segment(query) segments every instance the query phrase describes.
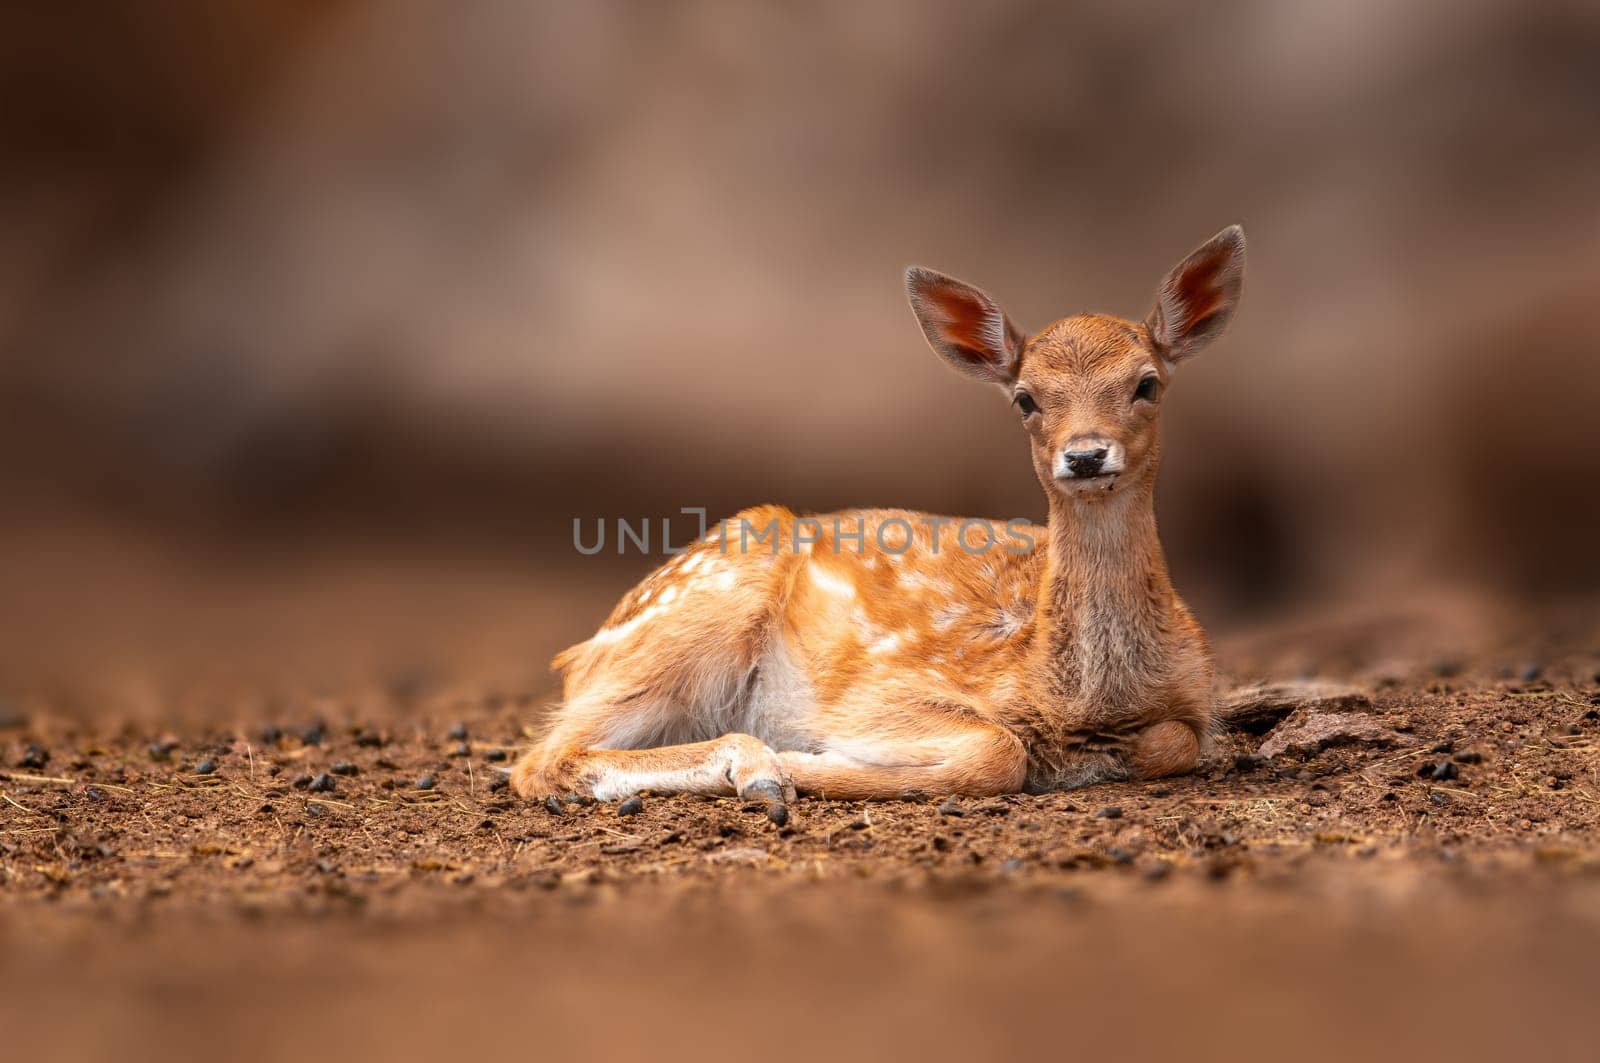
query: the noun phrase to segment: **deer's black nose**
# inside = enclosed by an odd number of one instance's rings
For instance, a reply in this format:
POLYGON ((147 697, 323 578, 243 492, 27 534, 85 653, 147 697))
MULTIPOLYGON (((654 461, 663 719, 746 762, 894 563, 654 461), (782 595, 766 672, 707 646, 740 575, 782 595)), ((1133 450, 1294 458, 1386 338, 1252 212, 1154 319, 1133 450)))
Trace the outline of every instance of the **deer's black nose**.
POLYGON ((1072 474, 1077 477, 1086 477, 1098 475, 1101 471, 1108 451, 1104 446, 1089 449, 1065 451, 1064 457, 1067 465, 1072 474))

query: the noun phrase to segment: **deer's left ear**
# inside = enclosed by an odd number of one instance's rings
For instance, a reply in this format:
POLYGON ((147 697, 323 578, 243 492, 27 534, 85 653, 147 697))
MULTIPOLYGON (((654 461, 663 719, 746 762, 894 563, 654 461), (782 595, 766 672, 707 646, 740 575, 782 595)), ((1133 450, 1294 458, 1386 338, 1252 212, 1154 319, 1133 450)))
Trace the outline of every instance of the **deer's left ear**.
POLYGON ((1157 303, 1147 322, 1148 331, 1159 352, 1167 361, 1175 363, 1193 355, 1223 332, 1237 305, 1241 291, 1245 257, 1245 240, 1242 228, 1235 224, 1219 233, 1193 252, 1167 275, 1158 296, 1157 303))
POLYGON ((1005 385, 1015 380, 1025 339, 1022 332, 1013 325, 992 298, 978 288, 932 270, 914 266, 906 272, 906 284, 910 304, 931 347, 956 369, 979 380, 1005 385))

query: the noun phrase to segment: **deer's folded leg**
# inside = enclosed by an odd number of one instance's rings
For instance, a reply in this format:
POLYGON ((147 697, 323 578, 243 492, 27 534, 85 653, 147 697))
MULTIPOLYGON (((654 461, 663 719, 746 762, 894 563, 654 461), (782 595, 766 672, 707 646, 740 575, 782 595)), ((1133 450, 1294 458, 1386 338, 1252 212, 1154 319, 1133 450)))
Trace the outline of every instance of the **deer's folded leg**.
POLYGON ((999 726, 965 725, 931 731, 926 737, 910 740, 883 741, 861 740, 837 743, 820 752, 780 752, 779 761, 799 792, 826 798, 851 799, 895 798, 909 792, 958 793, 977 796, 1019 792, 1026 774, 1027 756, 1019 738, 999 726))
MULTIPOLYGON (((713 740, 647 749, 613 749, 573 747, 537 750, 524 757, 512 771, 512 784, 523 797, 580 794, 603 800, 617 800, 645 790, 670 793, 720 794, 762 799, 780 805, 793 798, 794 789, 785 776, 777 754, 753 736, 729 733, 713 740)), ((779 818, 769 807, 769 814, 779 818)))
POLYGON ((1182 774, 1191 771, 1199 760, 1201 745, 1195 729, 1188 723, 1176 720, 1166 720, 1147 727, 1138 734, 1129 757, 1129 766, 1137 778, 1150 779, 1182 774))

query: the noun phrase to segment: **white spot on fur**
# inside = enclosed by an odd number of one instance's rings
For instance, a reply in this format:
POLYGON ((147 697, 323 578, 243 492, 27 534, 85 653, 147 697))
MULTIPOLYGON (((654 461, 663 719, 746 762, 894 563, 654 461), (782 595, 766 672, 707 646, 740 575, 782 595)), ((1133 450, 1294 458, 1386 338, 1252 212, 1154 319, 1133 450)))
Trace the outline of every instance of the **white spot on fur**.
POLYGON ((901 643, 901 636, 891 632, 870 645, 869 652, 876 655, 886 654, 898 648, 901 643))
POLYGON ((833 574, 812 562, 808 567, 807 571, 814 584, 826 592, 837 597, 849 599, 855 597, 856 592, 854 584, 833 574))
POLYGON ((1002 609, 987 626, 997 636, 1003 639, 1011 637, 1021 630, 1025 621, 1014 613, 1002 609))
POLYGON ((650 606, 628 621, 613 627, 603 628, 588 641, 594 644, 603 646, 612 644, 624 638, 653 617, 661 612, 660 606, 650 606))

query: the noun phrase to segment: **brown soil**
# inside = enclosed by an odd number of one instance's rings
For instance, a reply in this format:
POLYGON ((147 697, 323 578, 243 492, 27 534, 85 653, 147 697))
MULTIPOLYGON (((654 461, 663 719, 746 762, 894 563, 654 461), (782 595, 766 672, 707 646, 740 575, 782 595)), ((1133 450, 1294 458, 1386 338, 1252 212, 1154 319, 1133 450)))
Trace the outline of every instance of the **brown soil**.
MULTIPOLYGON (((1113 784, 1049 796, 858 803, 801 799, 783 829, 740 800, 646 796, 639 814, 620 817, 616 805, 524 804, 506 790, 502 772, 534 710, 531 698, 453 697, 447 704, 326 697, 311 716, 181 728, 43 713, 0 720, 0 1036, 15 1050, 64 1059, 188 1050, 251 1059, 324 1052, 522 1051, 658 1057, 692 1053, 984 1056, 1099 1047, 1250 1055, 1253 1048, 1316 1056, 1368 1052, 1592 1058, 1592 991, 1600 982, 1600 694, 1592 651, 1544 647, 1538 677, 1497 661, 1415 662, 1357 676, 1370 696, 1354 741, 1254 757, 1278 712, 1222 734, 1200 773, 1160 784, 1113 784)), ((1271 675, 1273 657, 1240 644, 1230 663, 1271 675)))

